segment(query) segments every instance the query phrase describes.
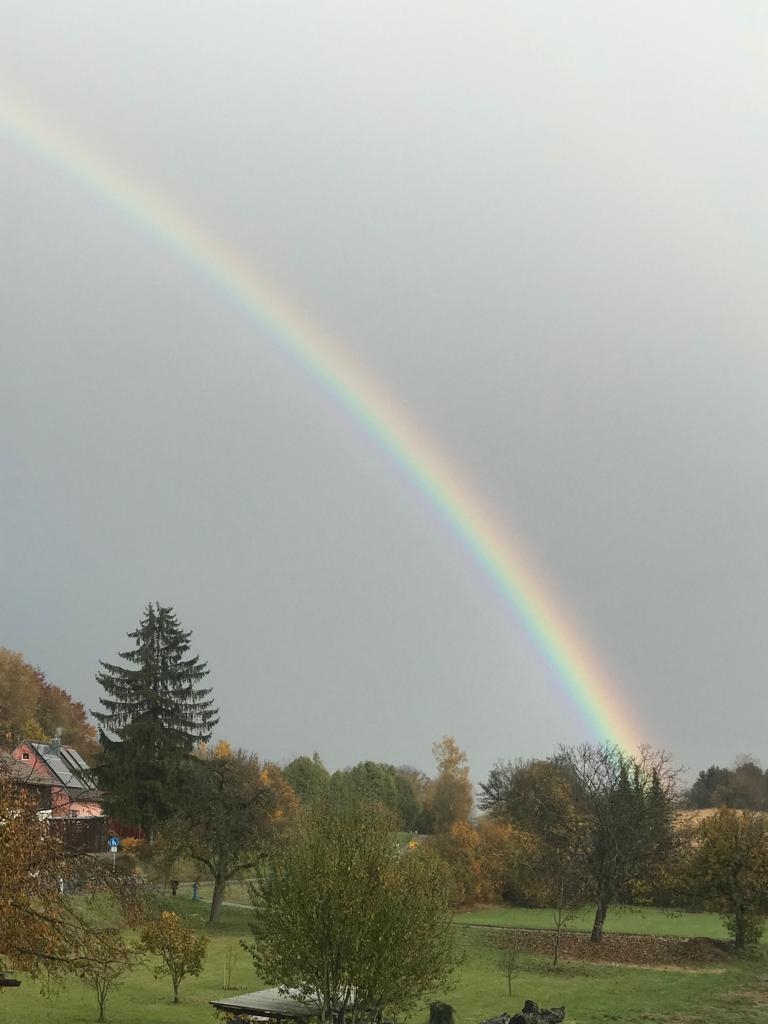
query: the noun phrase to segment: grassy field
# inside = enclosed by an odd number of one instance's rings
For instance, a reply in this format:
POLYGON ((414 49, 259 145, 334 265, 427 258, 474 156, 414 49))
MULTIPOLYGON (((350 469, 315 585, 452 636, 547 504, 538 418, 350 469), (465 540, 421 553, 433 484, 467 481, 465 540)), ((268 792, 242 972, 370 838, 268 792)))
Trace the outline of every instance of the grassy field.
MULTIPOLYGON (((726 940, 728 936, 719 915, 706 913, 672 913, 655 908, 611 908, 606 921, 606 933, 628 933, 683 937, 694 936, 726 940)), ((456 924, 462 926, 537 928, 553 928, 553 916, 549 909, 500 907, 493 906, 456 914, 456 924)), ((226 898, 229 902, 251 905, 247 884, 235 881, 228 888, 226 898)), ((588 907, 569 921, 568 926, 571 930, 591 931, 595 908, 588 907)), ((203 883, 200 888, 200 898, 210 900, 210 885, 203 883)), ((178 895, 187 897, 191 896, 191 886, 182 884, 178 895)), ((763 941, 768 943, 768 935, 763 941)))
MULTIPOLYGON (((226 907, 220 924, 213 927, 207 925, 209 907, 204 903, 178 898, 164 901, 164 906, 183 914, 199 931, 205 931, 212 937, 201 977, 184 979, 180 988, 181 1002, 174 1006, 171 982, 167 978, 155 980, 150 966, 141 967, 125 977, 125 981, 109 995, 106 1014, 108 1021, 118 1024, 216 1024, 215 1012, 208 1002, 225 994, 225 970, 228 952, 235 958, 231 976, 232 994, 239 994, 259 987, 250 957, 239 946, 240 939, 249 937, 248 912, 226 907)), ((77 981, 71 981, 62 989, 47 996, 41 995, 40 983, 20 975, 24 979, 20 989, 7 989, 0 997, 0 1022, 32 1024, 92 1024, 97 1018, 96 995, 77 981)))
POLYGON ((473 1024, 502 1011, 513 1012, 520 1010, 525 999, 534 999, 541 1006, 566 1006, 566 1022, 573 1024, 607 1024, 618 1020, 627 1024, 710 1024, 715 1021, 737 1020, 742 1024, 764 1024, 768 1017, 768 984, 759 980, 766 973, 765 959, 729 963, 725 970, 695 971, 657 970, 571 963, 554 972, 541 958, 521 957, 512 981, 512 998, 508 994, 506 977, 480 928, 466 928, 459 931, 459 942, 465 953, 465 960, 457 971, 453 990, 446 998, 456 1009, 461 1024, 473 1024))
MULTIPOLYGON (((606 933, 625 933, 685 937, 705 937, 715 939, 727 939, 727 933, 718 915, 705 913, 671 913, 655 908, 611 908, 606 919, 605 929, 606 933)), ((456 916, 456 923, 465 926, 539 928, 553 928, 553 913, 548 909, 527 908, 488 907, 461 913, 456 916)), ((591 907, 583 910, 568 922, 569 930, 591 931, 595 909, 591 907)))
MULTIPOLYGON (((459 1024, 475 1024, 502 1011, 515 1012, 528 997, 545 1006, 566 1005, 568 1024, 607 1024, 613 1020, 629 1024, 707 1024, 719 1020, 737 1020, 742 1024, 766 1024, 768 1015, 768 967, 768 949, 755 958, 729 961, 716 969, 680 971, 570 963, 553 972, 545 960, 521 955, 513 980, 513 995, 508 995, 506 978, 488 941, 493 929, 502 926, 550 926, 548 912, 519 909, 492 908, 456 915, 456 943, 463 957, 453 976, 451 988, 435 995, 456 1007, 459 1024)), ((216 1024, 209 1000, 223 995, 227 953, 235 957, 231 981, 233 994, 261 987, 248 955, 239 946, 240 937, 248 937, 248 911, 232 907, 225 908, 220 926, 207 927, 208 905, 190 900, 188 891, 165 903, 212 936, 203 975, 182 982, 180 1005, 173 1005, 170 981, 154 979, 150 967, 137 969, 109 998, 106 1017, 114 1024, 216 1024)), ((25 978, 20 989, 7 989, 0 997, 0 1021, 30 1024, 90 1024, 97 1018, 95 995, 76 981, 50 996, 41 995, 39 983, 25 978)), ((609 922, 614 931, 651 932, 676 935, 721 935, 719 921, 709 915, 683 915, 673 918, 658 911, 615 914, 609 922)), ((413 1023, 427 1020, 426 1005, 413 1014, 413 1023)), ((578 925, 589 925, 588 915, 578 925)))

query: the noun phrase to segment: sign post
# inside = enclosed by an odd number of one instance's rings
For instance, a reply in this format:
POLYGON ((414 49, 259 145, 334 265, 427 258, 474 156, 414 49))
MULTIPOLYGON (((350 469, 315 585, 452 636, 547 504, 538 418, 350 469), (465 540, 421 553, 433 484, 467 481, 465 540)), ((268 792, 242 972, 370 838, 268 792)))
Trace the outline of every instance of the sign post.
POLYGON ((108 847, 112 854, 113 860, 113 874, 115 871, 115 867, 116 855, 118 848, 120 844, 120 839, 116 836, 110 836, 108 840, 108 847))

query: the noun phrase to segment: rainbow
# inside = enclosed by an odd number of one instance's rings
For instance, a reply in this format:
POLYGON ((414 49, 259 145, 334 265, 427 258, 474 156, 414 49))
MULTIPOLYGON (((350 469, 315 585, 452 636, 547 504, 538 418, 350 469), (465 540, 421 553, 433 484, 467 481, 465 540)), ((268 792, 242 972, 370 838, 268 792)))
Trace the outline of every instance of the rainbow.
POLYGON ((504 603, 554 669, 560 684, 595 740, 615 743, 630 753, 640 746, 631 710, 622 702, 617 686, 609 680, 530 565, 480 499, 410 417, 314 324, 222 243, 201 229, 192 218, 76 141, 27 106, 0 95, 0 124, 12 141, 31 150, 106 200, 220 289, 287 354, 346 410, 429 502, 502 597, 504 603))

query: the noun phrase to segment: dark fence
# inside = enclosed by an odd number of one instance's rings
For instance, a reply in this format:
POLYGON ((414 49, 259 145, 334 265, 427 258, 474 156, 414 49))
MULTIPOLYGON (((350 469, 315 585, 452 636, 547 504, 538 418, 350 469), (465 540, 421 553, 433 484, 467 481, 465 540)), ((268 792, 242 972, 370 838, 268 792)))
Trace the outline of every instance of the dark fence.
POLYGON ((71 818, 50 818, 49 823, 52 833, 63 842, 66 847, 74 851, 85 853, 102 853, 107 851, 107 818, 103 817, 71 818))

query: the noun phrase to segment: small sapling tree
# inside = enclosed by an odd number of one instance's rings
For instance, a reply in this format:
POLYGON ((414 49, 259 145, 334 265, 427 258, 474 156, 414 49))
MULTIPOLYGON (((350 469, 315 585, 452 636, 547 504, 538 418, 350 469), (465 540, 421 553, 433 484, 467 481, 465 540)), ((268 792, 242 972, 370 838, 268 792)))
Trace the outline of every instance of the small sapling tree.
POLYGON ((76 972, 82 981, 95 991, 99 1010, 98 1022, 104 1021, 107 998, 110 992, 121 983, 122 976, 131 970, 140 962, 141 956, 140 951, 125 943, 118 928, 98 928, 91 931, 84 943, 81 952, 81 960, 76 972))
POLYGON ((497 954, 497 961, 507 980, 508 996, 512 997, 512 979, 518 965, 518 956, 519 950, 517 937, 512 929, 505 929, 492 936, 491 943, 497 954))
POLYGON ((174 995, 174 1003, 178 1003, 180 982, 188 975, 197 977, 201 972, 207 951, 208 937, 204 935, 196 936, 193 930, 184 924, 180 916, 173 912, 163 912, 159 918, 145 926, 141 934, 141 948, 146 952, 160 957, 161 963, 154 968, 155 977, 169 976, 172 982, 174 995))

